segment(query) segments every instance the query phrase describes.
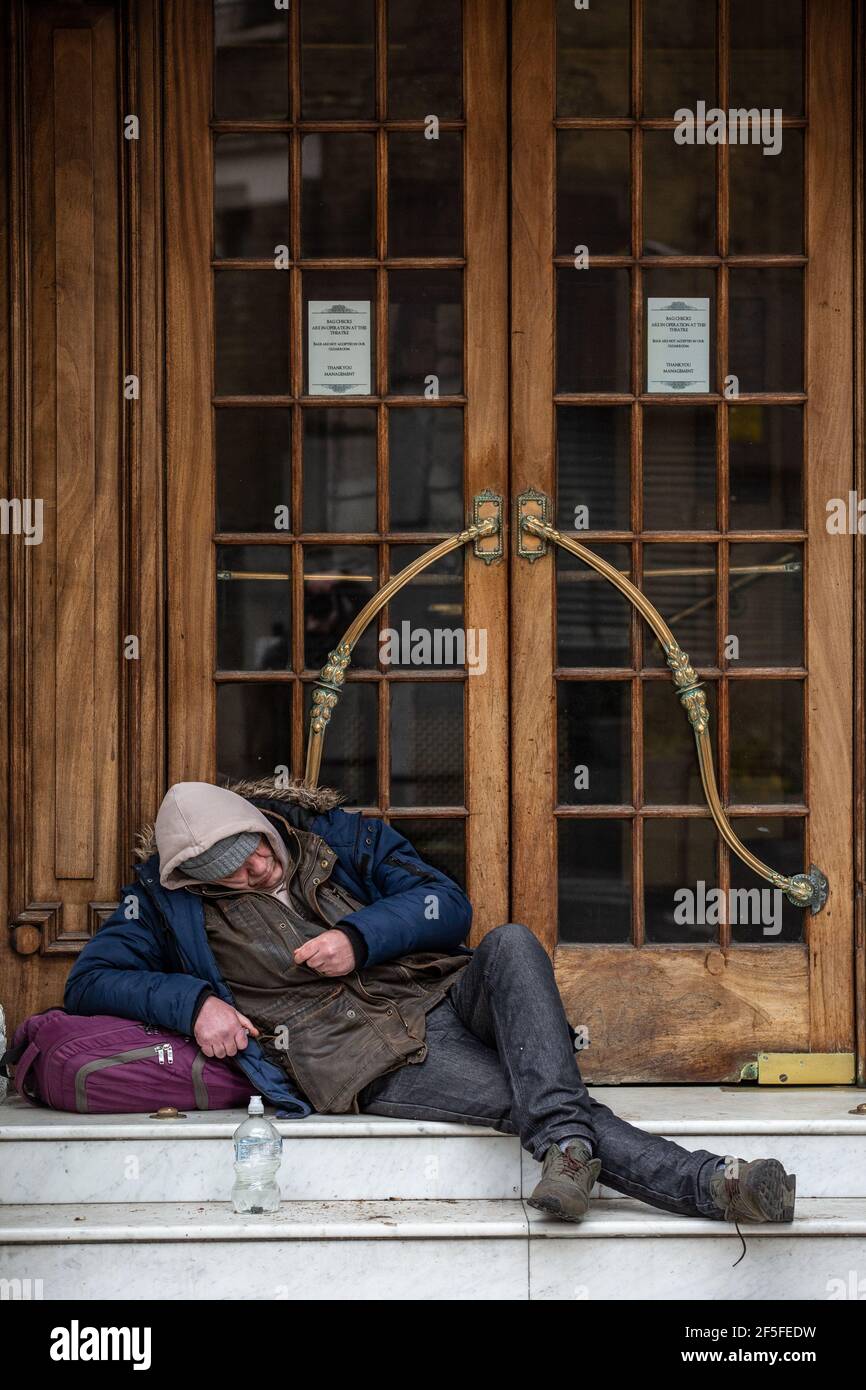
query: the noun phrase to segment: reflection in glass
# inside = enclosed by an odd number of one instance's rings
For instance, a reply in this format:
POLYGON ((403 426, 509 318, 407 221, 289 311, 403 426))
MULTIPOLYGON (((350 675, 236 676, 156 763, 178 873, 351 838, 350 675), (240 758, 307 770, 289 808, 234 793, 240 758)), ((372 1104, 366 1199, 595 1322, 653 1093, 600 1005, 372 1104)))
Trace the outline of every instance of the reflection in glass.
POLYGON ((273 777, 277 767, 292 767, 291 733, 292 725, 292 683, 271 684, 257 682, 218 684, 216 691, 216 756, 219 782, 247 778, 273 777))
POLYGON ((716 524, 716 415, 713 406, 678 406, 674 407, 645 407, 643 411, 643 441, 644 527, 648 530, 684 530, 713 529, 716 524))
POLYGON ((729 518, 732 529, 794 529, 803 526, 803 416, 801 406, 768 406, 746 403, 733 407, 729 412, 729 518))
POLYGON ((631 938, 632 881, 631 841, 633 827, 628 820, 593 820, 574 817, 558 819, 558 906, 559 938, 560 942, 599 943, 628 942, 631 938))
POLYGON ((255 119, 270 118, 285 119, 288 115, 288 12, 275 10, 273 0, 214 0, 214 112, 217 119, 255 119))
POLYGON ((463 223, 462 178, 463 162, 462 135, 458 132, 440 131, 437 140, 426 139, 423 131, 390 132, 388 142, 388 254, 393 257, 432 256, 460 256, 463 252, 463 223))
POLYGON ((648 943, 674 942, 685 944, 719 940, 719 925, 713 918, 712 902, 707 905, 706 894, 718 885, 717 856, 718 838, 712 820, 690 817, 681 819, 648 819, 643 822, 644 845, 644 882, 645 938, 648 943))
POLYGON ((800 268, 776 267, 750 268, 732 267, 729 274, 730 297, 730 326, 729 371, 738 377, 740 393, 803 391, 803 274, 800 268))
POLYGON ((303 527, 306 532, 371 532, 376 530, 376 410, 363 408, 304 408, 303 463, 303 527))
POLYGON ((391 828, 404 835, 425 862, 440 870, 465 889, 467 884, 465 860, 465 820, 439 817, 426 819, 410 817, 399 817, 391 821, 391 828))
POLYGON ((463 410, 458 407, 427 408, 414 407, 389 409, 390 509, 390 526, 392 530, 423 531, 428 530, 459 531, 464 525, 463 490, 463 410))
POLYGON ((324 271, 306 271, 303 275, 303 307, 302 328, 304 343, 304 379, 308 393, 330 395, 375 393, 376 371, 375 351, 376 335, 376 291, 375 272, 368 270, 328 270, 324 271), (310 386, 310 361, 309 330, 311 301, 328 309, 332 306, 349 306, 355 323, 364 324, 369 314, 369 355, 362 358, 360 349, 356 348, 350 360, 350 370, 345 381, 335 379, 331 376, 325 381, 318 379, 310 386), (365 384, 365 374, 372 389, 371 393, 356 388, 365 384))
POLYGON ((644 181, 644 255, 707 255, 715 252, 715 191, 716 153, 714 147, 705 145, 679 145, 675 143, 673 130, 647 131, 643 137, 644 181))
POLYGON ((400 4, 389 4, 387 8, 388 40, 388 117, 423 120, 433 112, 441 119, 459 118, 462 114, 462 0, 441 0, 433 7, 425 0, 400 0, 400 4))
POLYGON ((643 115, 655 118, 671 118, 677 109, 685 107, 694 110, 700 98, 712 107, 716 90, 716 0, 701 0, 701 4, 684 6, 680 0, 653 0, 644 9, 643 115))
POLYGON ((431 377, 437 378, 439 395, 458 394, 463 388, 463 278, 460 270, 411 270, 390 272, 389 277, 389 383, 392 394, 423 396, 431 377))
POLYGON ((397 681, 390 684, 391 804, 403 806, 464 806, 464 686, 461 682, 436 680, 427 682, 397 681))
MULTIPOLYGON (((372 546, 307 546, 304 551, 304 647, 306 668, 319 670, 326 662, 330 651, 340 642, 351 622, 379 587, 376 551, 372 546)), ((352 668, 375 668, 377 664, 377 647, 374 620, 361 636, 352 653, 352 668)))
MULTIPOLYGON (((388 607, 390 632, 386 636, 383 620, 379 618, 380 657, 387 669, 414 668, 424 669, 461 668, 471 665, 481 674, 487 669, 486 629, 467 631, 464 626, 463 587, 464 550, 458 550, 444 556, 424 570, 393 598, 388 607)), ((426 546, 395 545, 390 548, 390 575, 396 574, 430 548, 426 546)))
MULTIPOLYGON (((626 667, 631 665, 631 604, 608 581, 567 551, 556 547, 557 582, 557 664, 562 667, 626 667)), ((630 577, 630 551, 627 545, 593 545, 592 549, 600 557, 630 577)))
POLYGON ((288 193, 288 143, 286 135, 246 133, 218 135, 214 143, 214 183, 215 257, 220 258, 273 258, 276 246, 289 244, 288 193))
MULTIPOLYGON (((644 746, 644 804, 665 806, 704 805, 705 801, 692 728, 670 681, 645 680, 642 685, 644 746)), ((717 731, 715 683, 708 681, 703 685, 710 716, 709 735, 715 747, 717 731)))
POLYGON ((557 392, 569 393, 628 392, 630 376, 629 365, 630 338, 629 329, 629 270, 607 268, 579 270, 561 267, 557 271, 557 392))
POLYGON ((630 530, 630 416, 628 410, 618 406, 598 407, 558 406, 557 411, 557 526, 563 529, 630 530))
POLYGON ((607 131, 566 129, 556 131, 556 254, 573 255, 577 245, 587 245, 590 255, 629 254, 631 249, 630 161, 630 139, 628 131, 607 131))
MULTIPOLYGON (((671 628, 680 647, 687 652, 694 667, 717 665, 716 619, 717 559, 715 547, 710 545, 646 544, 643 550, 644 591, 671 628)), ((665 667, 665 660, 659 643, 649 629, 644 630, 644 664, 648 667, 665 667)))
POLYGON ((369 256, 375 254, 375 135, 363 132, 313 132, 302 137, 302 255, 307 258, 341 256, 369 256))
MULTIPOLYGON (((378 713, 377 684, 369 681, 354 681, 350 676, 344 685, 336 715, 330 720, 324 743, 320 783, 335 788, 346 794, 348 803, 355 806, 375 806, 378 801, 377 779, 378 713)), ((304 683, 305 736, 308 730, 313 688, 311 683, 304 683)))
POLYGON ((277 670, 291 668, 291 553, 288 546, 217 546, 217 665, 220 670, 277 670))
POLYGON ((736 803, 765 805, 799 803, 803 801, 803 683, 798 680, 738 680, 729 682, 729 707, 731 800, 736 803))
POLYGON ((372 119, 375 114, 375 75, 374 52, 375 16, 373 0, 328 0, 327 4, 307 3, 301 4, 301 113, 303 119, 372 119))
POLYGON ((588 681, 558 680, 557 688, 558 802, 565 805, 608 804, 625 805, 631 803, 631 768, 630 685, 622 681, 588 681))
POLYGON ((731 0, 730 15, 731 44, 730 105, 734 107, 781 108, 785 117, 803 115, 803 0, 786 0, 782 5, 776 0, 731 0))
POLYGON ((283 408, 240 407, 219 409, 215 412, 216 466, 216 527, 218 531, 273 531, 278 518, 287 522, 280 528, 287 531, 290 520, 291 482, 291 412, 283 408))
POLYGON ((557 116, 624 116, 630 114, 631 50, 631 21, 629 0, 611 0, 577 10, 572 0, 556 0, 556 58, 557 116))
POLYGON ((730 547, 729 594, 729 631, 738 638, 738 659, 728 664, 762 667, 802 665, 804 656, 803 609, 803 553, 801 545, 757 544, 735 544, 730 547))
MULTIPOLYGON (((737 892, 736 923, 732 913, 731 939, 737 942, 769 943, 802 941, 807 914, 789 901, 784 894, 756 875, 736 856, 730 855, 730 887, 737 892)), ((803 872, 805 863, 805 822, 799 817, 738 817, 732 820, 732 827, 744 845, 763 862, 786 876, 803 872)))
POLYGON ((803 254, 804 203, 803 130, 785 129, 782 147, 776 155, 766 156, 761 145, 733 145, 730 149, 730 218, 729 247, 731 254, 803 254))
POLYGON ((217 396, 238 395, 283 395, 288 393, 289 383, 288 297, 289 277, 278 270, 242 271, 226 270, 214 275, 215 351, 215 392, 217 396))

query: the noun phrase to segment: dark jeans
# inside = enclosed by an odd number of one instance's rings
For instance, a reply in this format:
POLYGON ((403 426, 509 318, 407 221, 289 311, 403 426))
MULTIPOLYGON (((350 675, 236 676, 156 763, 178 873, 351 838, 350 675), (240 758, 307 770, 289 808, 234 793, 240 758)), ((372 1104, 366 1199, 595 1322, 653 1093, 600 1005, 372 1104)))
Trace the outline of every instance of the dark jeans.
POLYGON ((571 1135, 581 1136, 601 1161, 600 1183, 667 1211, 724 1219, 709 1194, 709 1178, 721 1156, 702 1149, 694 1151, 630 1125, 592 1097, 582 1081, 549 955, 526 926, 509 922, 487 934, 447 995, 426 1017, 428 1053, 421 1064, 408 1064, 368 1084, 358 1096, 360 1111, 390 1116, 480 1124, 520 1136, 522 1146, 539 1161, 552 1143, 571 1135))

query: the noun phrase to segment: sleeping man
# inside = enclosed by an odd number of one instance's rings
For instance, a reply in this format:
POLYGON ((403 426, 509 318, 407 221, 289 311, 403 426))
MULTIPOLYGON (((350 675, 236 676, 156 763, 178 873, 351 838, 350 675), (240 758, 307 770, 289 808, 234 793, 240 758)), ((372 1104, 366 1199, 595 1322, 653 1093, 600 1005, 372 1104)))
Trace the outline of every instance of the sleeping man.
POLYGON ((590 1096, 582 1080, 550 958, 528 928, 516 922, 497 926, 472 951, 463 944, 471 926, 472 906, 455 881, 422 860, 404 836, 379 819, 343 810, 335 792, 302 784, 240 783, 235 790, 197 782, 172 785, 161 804, 153 832, 146 832, 134 883, 123 889, 120 907, 78 956, 67 982, 64 1004, 71 1013, 120 1015, 195 1037, 206 1056, 234 1059, 256 1090, 288 1116, 351 1112, 484 1125, 515 1135, 543 1168, 529 1204, 566 1221, 583 1217, 596 1181, 669 1212, 734 1221, 792 1221, 796 1182, 777 1159, 740 1159, 686 1148, 628 1124, 590 1096))

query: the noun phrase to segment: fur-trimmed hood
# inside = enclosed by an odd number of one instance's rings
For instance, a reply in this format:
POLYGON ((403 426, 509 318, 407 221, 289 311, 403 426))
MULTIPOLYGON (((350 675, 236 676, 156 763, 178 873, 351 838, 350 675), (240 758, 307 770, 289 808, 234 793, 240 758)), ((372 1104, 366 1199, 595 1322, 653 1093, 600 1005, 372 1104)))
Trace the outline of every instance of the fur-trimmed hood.
MULTIPOLYGON (((331 788, 320 786, 311 787, 301 779, 284 779, 270 777, 256 780, 247 779, 226 783, 224 789, 254 804, 257 799, 285 805, 286 807, 297 806, 318 813, 326 812, 340 805, 346 798, 343 794, 331 788)), ((158 853, 156 822, 143 825, 136 838, 135 857, 141 863, 158 853)), ((190 847, 188 857, 198 851, 190 847)), ((188 787, 195 784, 175 784, 180 787, 188 787)))

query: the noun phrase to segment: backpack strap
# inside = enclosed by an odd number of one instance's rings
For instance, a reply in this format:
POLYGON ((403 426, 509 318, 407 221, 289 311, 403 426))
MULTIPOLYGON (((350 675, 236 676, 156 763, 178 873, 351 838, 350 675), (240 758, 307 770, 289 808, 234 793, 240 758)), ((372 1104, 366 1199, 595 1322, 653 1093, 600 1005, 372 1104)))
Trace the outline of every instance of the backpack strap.
POLYGON ((24 1087, 25 1081, 40 1051, 37 1041, 33 1041, 28 1045, 15 1063, 14 1082, 17 1092, 26 1103, 33 1105, 39 1104, 33 1098, 26 1094, 24 1087))

